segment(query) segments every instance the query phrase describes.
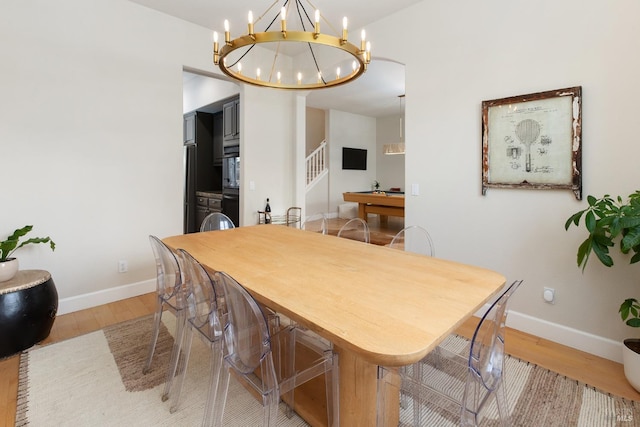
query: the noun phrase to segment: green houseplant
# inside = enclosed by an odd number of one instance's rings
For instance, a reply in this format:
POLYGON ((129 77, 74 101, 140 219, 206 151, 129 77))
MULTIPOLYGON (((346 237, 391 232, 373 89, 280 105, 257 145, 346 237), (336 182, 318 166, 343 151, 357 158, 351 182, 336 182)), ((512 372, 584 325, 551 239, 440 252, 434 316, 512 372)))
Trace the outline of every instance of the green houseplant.
MULTIPOLYGON (((626 201, 619 196, 615 199, 608 195, 598 199, 591 195, 587 197, 588 207, 577 212, 568 218, 565 224, 565 231, 572 225, 579 226, 581 220, 584 216, 584 226, 589 234, 577 249, 577 264, 584 270, 589 259, 590 253, 594 253, 601 263, 608 267, 614 266, 614 262, 608 251, 617 245, 623 254, 631 254, 630 264, 640 262, 640 190, 630 194, 626 201)), ((640 391, 640 340, 634 339, 625 339, 623 349, 623 359, 627 378, 636 390, 640 391)), ((624 300, 620 306, 619 313, 623 321, 631 327, 640 327, 640 304, 634 296, 624 300)))
POLYGON ((16 258, 10 257, 14 252, 24 246, 30 244, 49 243, 51 250, 55 250, 55 242, 48 237, 42 238, 41 237, 31 238, 20 241, 20 238, 23 237, 31 231, 33 227, 32 225, 27 225, 22 228, 16 230, 7 239, 0 241, 0 281, 5 281, 11 279, 16 273, 18 269, 18 262, 16 258))

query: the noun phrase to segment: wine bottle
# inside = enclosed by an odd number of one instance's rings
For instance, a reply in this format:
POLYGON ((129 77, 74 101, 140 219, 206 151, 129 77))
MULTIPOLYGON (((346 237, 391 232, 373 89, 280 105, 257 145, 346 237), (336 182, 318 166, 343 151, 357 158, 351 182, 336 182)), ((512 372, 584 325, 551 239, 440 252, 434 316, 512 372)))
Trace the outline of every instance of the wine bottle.
POLYGON ((271 222, 271 218, 270 214, 271 212, 271 208, 269 202, 269 198, 265 199, 267 200, 265 208, 265 223, 268 224, 271 222))

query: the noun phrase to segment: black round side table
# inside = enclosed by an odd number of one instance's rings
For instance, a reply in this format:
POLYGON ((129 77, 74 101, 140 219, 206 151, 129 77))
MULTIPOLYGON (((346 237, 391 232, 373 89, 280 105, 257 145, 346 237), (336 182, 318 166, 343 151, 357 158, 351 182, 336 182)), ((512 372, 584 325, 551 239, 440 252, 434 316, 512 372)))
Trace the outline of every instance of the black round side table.
POLYGON ((0 358, 7 357, 30 347, 48 337, 56 316, 58 304, 58 294, 54 283, 49 272, 42 270, 20 270, 13 279, 0 283, 0 358))

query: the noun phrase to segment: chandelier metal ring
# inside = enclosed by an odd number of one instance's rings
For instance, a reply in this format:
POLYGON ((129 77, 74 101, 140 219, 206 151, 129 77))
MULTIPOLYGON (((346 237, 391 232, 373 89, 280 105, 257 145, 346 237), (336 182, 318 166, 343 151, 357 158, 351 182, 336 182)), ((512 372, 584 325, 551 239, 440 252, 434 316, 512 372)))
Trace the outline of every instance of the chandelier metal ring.
MULTIPOLYGON (((213 56, 213 63, 221 68, 222 72, 233 79, 256 86, 296 90, 320 89, 338 86, 353 81, 365 72, 371 59, 371 48, 362 29, 360 48, 348 41, 347 18, 343 18, 342 36, 337 36, 320 33, 320 25, 321 13, 307 0, 308 4, 315 9, 315 20, 311 19, 301 0, 284 0, 284 5, 280 11, 280 29, 269 30, 278 17, 274 18, 263 32, 255 32, 253 13, 248 11, 248 33, 232 39, 230 35, 229 22, 225 20, 224 42, 218 43, 218 33, 214 31, 213 56), (300 49, 282 48, 287 51, 284 55, 284 62, 280 62, 281 46, 295 44, 307 44, 311 57, 311 62, 301 58, 296 59, 296 66, 292 66, 296 54, 287 56, 300 49), (243 71, 240 61, 259 44, 266 50, 257 49, 257 56, 252 53, 249 62, 256 66, 254 75, 243 71), (295 15, 299 18, 302 31, 297 29, 287 30, 287 14, 290 5, 295 6, 295 15), (276 44, 277 47, 270 63, 270 71, 265 79, 261 75, 261 67, 268 56, 264 54, 272 49, 268 44, 276 44), (332 77, 326 74, 333 65, 336 71, 332 77), (305 18, 311 25, 311 31, 306 31, 305 18), (285 68, 278 70, 275 78, 276 63, 285 68), (317 54, 323 50, 330 53, 326 56, 317 54)), ((276 0, 257 20, 262 19, 280 0, 276 0)))
POLYGON ((315 34, 311 32, 297 31, 289 31, 285 33, 278 31, 273 31, 241 36, 222 46, 219 52, 218 64, 222 72, 231 77, 253 85, 285 89, 293 89, 298 90, 328 88, 347 83, 363 74, 366 70, 368 63, 365 59, 366 53, 361 50, 350 42, 346 42, 341 38, 325 34, 315 34), (355 70, 340 78, 314 83, 307 83, 293 84, 272 82, 250 77, 249 75, 236 72, 228 68, 225 64, 224 58, 234 51, 245 47, 262 43, 273 43, 275 42, 298 42, 309 43, 337 48, 352 55, 358 64, 355 70))

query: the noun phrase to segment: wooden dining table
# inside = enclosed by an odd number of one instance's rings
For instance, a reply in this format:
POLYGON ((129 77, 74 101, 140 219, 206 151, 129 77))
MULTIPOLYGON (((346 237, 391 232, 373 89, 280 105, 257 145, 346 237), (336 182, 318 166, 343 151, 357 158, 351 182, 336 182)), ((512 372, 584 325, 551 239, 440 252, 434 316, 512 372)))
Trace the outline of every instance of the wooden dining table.
POLYGON ((330 341, 339 357, 340 424, 345 427, 376 425, 376 398, 378 366, 396 367, 415 363, 424 357, 444 339, 502 289, 506 280, 504 276, 488 269, 385 247, 278 225, 255 225, 226 230, 195 233, 164 238, 164 242, 173 249, 183 248, 210 270, 223 271, 232 276, 248 290, 258 302, 292 319, 330 341))

